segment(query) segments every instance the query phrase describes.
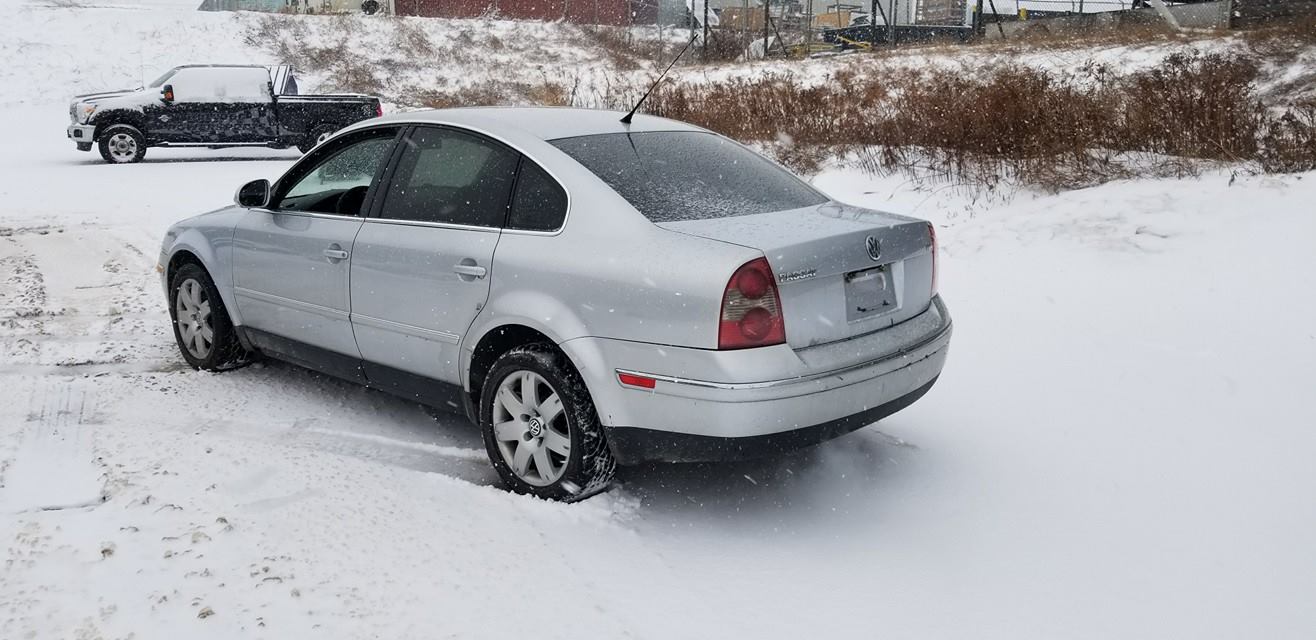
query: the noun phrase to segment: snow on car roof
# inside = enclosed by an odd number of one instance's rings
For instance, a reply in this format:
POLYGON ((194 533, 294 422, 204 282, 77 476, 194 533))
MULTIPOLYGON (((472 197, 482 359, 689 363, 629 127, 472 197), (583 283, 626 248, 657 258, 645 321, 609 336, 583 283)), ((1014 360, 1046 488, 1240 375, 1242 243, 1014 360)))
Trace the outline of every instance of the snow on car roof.
POLYGON ((565 107, 467 107, 398 113, 363 122, 359 126, 389 123, 445 123, 504 134, 517 133, 544 141, 595 134, 658 131, 704 131, 699 127, 674 120, 641 114, 636 114, 629 125, 619 122, 625 112, 565 107))

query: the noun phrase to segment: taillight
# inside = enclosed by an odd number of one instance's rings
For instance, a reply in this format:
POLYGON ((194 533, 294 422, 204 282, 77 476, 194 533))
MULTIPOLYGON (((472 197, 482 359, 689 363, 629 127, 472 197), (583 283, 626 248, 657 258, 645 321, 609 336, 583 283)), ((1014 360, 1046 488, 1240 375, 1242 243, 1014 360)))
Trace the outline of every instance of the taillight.
POLYGON ((937 237, 934 225, 929 222, 928 227, 931 245, 932 265, 931 296, 935 296, 938 292, 938 248, 937 237))
POLYGON ((376 117, 382 117, 383 114, 382 103, 378 102, 376 104, 376 117))
POLYGON ((732 275, 725 289, 719 326, 718 349, 737 349, 781 344, 785 342, 785 332, 778 290, 767 258, 758 258, 743 265, 732 275))

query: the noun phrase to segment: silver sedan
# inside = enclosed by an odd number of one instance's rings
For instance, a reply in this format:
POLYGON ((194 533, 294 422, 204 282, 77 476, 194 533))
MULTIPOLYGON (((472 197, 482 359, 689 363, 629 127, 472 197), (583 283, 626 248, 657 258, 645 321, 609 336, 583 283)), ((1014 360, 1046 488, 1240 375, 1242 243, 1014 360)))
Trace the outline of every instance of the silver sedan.
POLYGON ((182 357, 195 368, 233 369, 259 353, 467 415, 480 425, 492 464, 510 489, 553 499, 579 499, 607 488, 618 463, 731 459, 771 454, 817 443, 873 423, 921 398, 938 378, 947 356, 952 322, 937 293, 936 234, 927 222, 837 203, 780 167, 727 138, 684 123, 642 115, 625 124, 616 112, 541 108, 473 108, 399 114, 354 125, 319 145, 273 184, 260 179, 240 187, 233 206, 185 220, 168 230, 159 264, 182 357))

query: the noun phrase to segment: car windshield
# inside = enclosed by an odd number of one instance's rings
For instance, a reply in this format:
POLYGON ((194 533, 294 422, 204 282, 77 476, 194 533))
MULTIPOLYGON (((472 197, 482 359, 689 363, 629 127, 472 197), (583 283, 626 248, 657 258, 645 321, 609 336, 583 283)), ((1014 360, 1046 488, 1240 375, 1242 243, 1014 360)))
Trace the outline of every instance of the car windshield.
POLYGON ((178 71, 177 67, 166 72, 148 85, 148 88, 159 88, 173 76, 178 71))
POLYGON ((600 134, 554 140, 550 142, 594 173, 650 220, 655 223, 737 216, 800 208, 826 202, 827 198, 799 179, 771 162, 736 143, 711 133, 692 131, 600 134))

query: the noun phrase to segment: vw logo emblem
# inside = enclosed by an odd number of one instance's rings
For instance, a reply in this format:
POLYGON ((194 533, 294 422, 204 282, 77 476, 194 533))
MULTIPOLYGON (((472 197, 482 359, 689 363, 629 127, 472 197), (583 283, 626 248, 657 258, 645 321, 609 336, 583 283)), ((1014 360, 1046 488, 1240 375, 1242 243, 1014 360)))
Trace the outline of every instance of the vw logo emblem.
POLYGON ((537 416, 530 419, 529 424, 529 432, 532 437, 537 437, 543 432, 544 424, 540 417, 537 416))
POLYGON ((868 235, 865 241, 865 248, 870 258, 875 261, 879 260, 881 256, 881 244, 879 239, 872 235, 868 235))

